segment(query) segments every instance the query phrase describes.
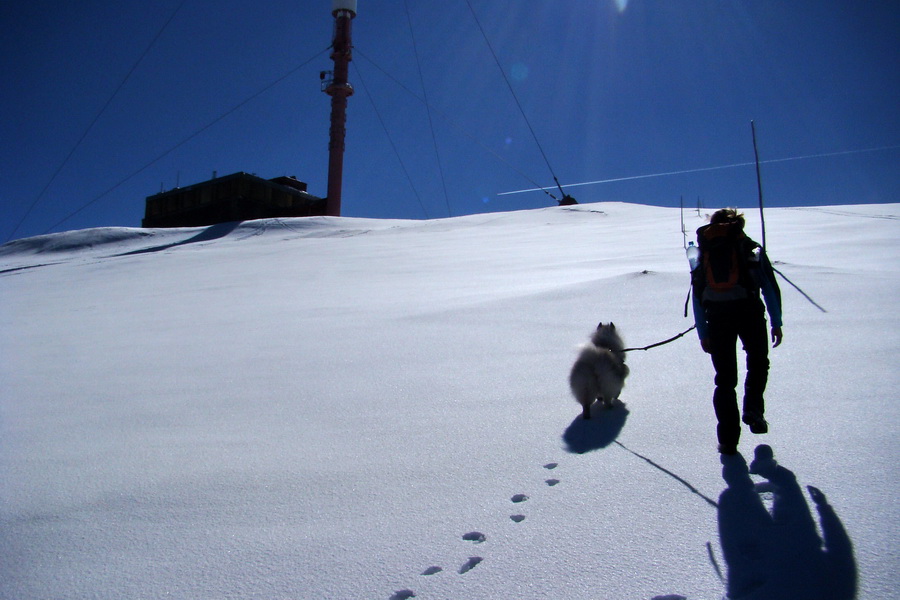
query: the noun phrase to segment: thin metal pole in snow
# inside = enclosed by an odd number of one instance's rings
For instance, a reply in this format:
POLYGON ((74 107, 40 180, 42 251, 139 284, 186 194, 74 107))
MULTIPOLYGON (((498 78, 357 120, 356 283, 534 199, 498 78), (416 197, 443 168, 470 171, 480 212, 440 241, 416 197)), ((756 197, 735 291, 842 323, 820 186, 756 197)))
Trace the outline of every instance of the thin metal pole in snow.
POLYGON ((753 120, 751 120, 751 126, 755 159, 756 170, 758 189, 759 208, 761 221, 762 238, 761 240, 763 248, 767 248, 766 241, 766 232, 764 214, 763 194, 761 180, 760 164, 757 143, 755 124, 753 120))

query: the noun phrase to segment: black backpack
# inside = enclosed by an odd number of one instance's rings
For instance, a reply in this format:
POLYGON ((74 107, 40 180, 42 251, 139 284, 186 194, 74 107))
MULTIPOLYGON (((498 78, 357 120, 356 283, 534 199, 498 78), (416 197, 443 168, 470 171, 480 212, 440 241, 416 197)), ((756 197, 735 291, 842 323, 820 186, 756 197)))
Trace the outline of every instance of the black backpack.
POLYGON ((750 263, 758 263, 758 256, 755 252, 759 245, 747 236, 740 225, 735 223, 716 223, 701 227, 697 231, 698 246, 700 250, 700 263, 693 274, 695 290, 702 293, 701 297, 702 301, 727 301, 748 298, 752 292, 758 292, 759 286, 750 273, 750 263))

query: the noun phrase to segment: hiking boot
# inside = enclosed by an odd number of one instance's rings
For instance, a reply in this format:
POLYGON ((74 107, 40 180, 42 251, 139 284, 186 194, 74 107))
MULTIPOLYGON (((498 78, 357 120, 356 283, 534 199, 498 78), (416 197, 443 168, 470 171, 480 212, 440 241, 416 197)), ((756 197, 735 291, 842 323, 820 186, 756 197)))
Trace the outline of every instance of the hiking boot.
POLYGON ((768 431, 768 422, 760 415, 752 413, 745 413, 742 418, 743 423, 748 424, 750 431, 754 434, 766 434, 768 431))
POLYGON ((720 454, 727 455, 732 456, 730 455, 735 455, 738 453, 737 449, 737 445, 728 444, 724 444, 720 443, 718 446, 718 450, 720 454))

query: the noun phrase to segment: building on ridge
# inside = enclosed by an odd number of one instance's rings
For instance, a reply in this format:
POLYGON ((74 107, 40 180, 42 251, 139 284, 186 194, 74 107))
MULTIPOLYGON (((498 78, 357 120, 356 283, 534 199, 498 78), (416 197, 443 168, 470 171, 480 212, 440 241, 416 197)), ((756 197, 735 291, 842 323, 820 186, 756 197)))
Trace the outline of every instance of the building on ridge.
POLYGON ((141 225, 146 228, 193 227, 266 218, 316 216, 324 215, 326 210, 326 200, 307 193, 307 184, 291 176, 277 177, 269 180, 247 173, 239 172, 223 177, 215 177, 211 180, 153 195, 146 198, 145 216, 141 225))

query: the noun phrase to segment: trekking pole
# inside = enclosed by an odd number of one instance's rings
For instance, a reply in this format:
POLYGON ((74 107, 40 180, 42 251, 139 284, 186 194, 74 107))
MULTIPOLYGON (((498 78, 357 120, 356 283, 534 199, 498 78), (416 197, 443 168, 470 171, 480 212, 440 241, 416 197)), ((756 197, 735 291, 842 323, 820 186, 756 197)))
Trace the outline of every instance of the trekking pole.
POLYGON ((751 126, 756 168, 758 190, 759 208, 761 221, 762 235, 762 244, 763 248, 767 248, 766 243, 766 233, 764 215, 763 194, 761 180, 760 164, 757 143, 755 124, 753 120, 751 120, 751 126))

